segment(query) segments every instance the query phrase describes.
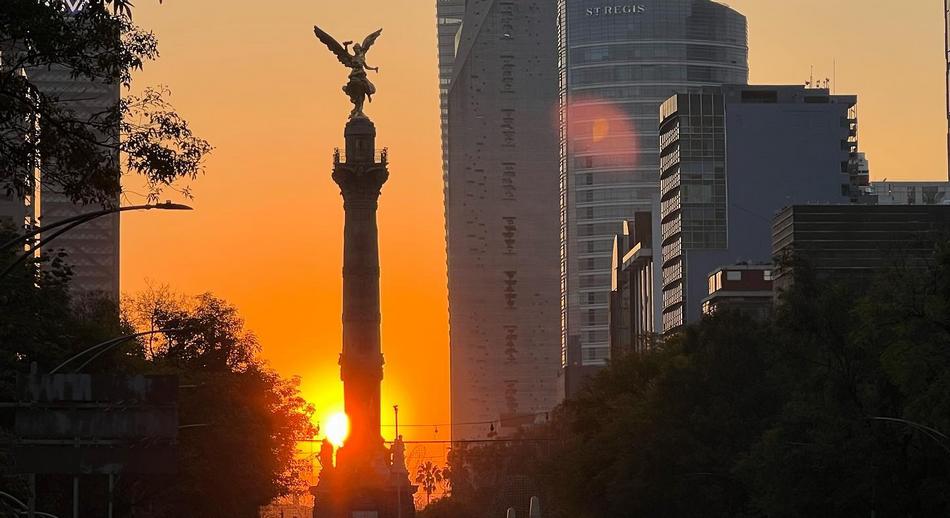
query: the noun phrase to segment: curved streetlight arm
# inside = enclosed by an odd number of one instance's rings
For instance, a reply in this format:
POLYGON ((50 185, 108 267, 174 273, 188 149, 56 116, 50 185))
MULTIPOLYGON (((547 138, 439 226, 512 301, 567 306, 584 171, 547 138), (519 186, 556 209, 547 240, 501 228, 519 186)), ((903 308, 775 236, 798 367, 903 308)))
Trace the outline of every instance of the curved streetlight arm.
MULTIPOLYGON (((0 491, 0 495, 7 498, 20 505, 24 509, 29 509, 29 506, 10 494, 0 491)), ((37 511, 33 511, 33 515, 40 516, 51 518, 59 518, 58 516, 48 513, 37 511)), ((24 510, 20 511, 16 511, 18 514, 25 515, 29 514, 29 510, 24 510)))
POLYGON ((44 245, 48 243, 64 233, 74 228, 87 222, 88 219, 77 220, 40 240, 27 250, 19 255, 16 260, 6 267, 0 274, 0 280, 7 275, 44 245))
POLYGON ((903 424, 912 428, 922 431, 932 439, 946 451, 950 454, 950 437, 936 429, 926 425, 900 418, 884 417, 876 416, 878 417, 869 417, 866 419, 878 421, 903 424))
POLYGON ((117 345, 128 340, 131 340, 143 336, 168 332, 176 330, 174 329, 161 329, 157 330, 147 331, 123 336, 106 341, 92 346, 74 355, 63 362, 50 371, 49 374, 51 375, 56 373, 65 366, 74 360, 88 353, 100 348, 106 348, 117 345))
POLYGON ((47 231, 79 221, 83 223, 111 214, 128 211, 160 209, 161 210, 194 210, 189 206, 167 202, 163 204, 140 205, 111 208, 70 217, 52 224, 38 228, 26 233, 10 239, 0 245, 0 249, 5 249, 10 246, 20 243, 43 232, 47 231))
POLYGON ((2 491, 0 491, 0 496, 7 498, 7 499, 11 500, 23 508, 27 508, 29 506, 17 498, 10 494, 2 491))
POLYGON ((6 241, 0 245, 1 250, 25 241, 43 232, 69 224, 79 220, 93 219, 114 213, 117 209, 104 209, 99 211, 79 215, 65 219, 50 225, 34 229, 26 233, 17 236, 6 241))
POLYGON ((83 363, 72 372, 78 373, 90 363, 105 353, 121 344, 138 336, 164 333, 168 332, 177 331, 177 329, 160 329, 142 333, 137 336, 131 335, 114 340, 113 343, 109 343, 101 345, 101 349, 83 363))
POLYGON ((78 226, 100 217, 114 213, 129 211, 158 209, 163 210, 193 210, 190 206, 168 202, 164 204, 131 206, 103 210, 66 219, 10 240, 0 245, 0 250, 4 249, 53 228, 64 227, 43 238, 29 249, 21 254, 17 259, 0 273, 0 278, 4 277, 20 264, 32 255, 40 248, 64 233, 78 226))

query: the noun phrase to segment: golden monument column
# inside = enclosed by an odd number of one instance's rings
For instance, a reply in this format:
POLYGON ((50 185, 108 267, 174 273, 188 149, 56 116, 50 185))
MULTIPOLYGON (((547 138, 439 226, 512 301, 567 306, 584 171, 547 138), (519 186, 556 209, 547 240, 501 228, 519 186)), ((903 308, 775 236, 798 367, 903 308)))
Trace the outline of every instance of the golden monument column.
POLYGON ((351 70, 348 83, 343 89, 354 106, 345 127, 345 151, 343 156, 337 151, 334 157, 333 179, 340 187, 345 211, 343 278, 343 348, 339 361, 344 389, 345 411, 350 421, 350 434, 334 458, 331 444, 325 441, 319 454, 322 467, 318 485, 311 489, 315 497, 314 518, 413 518, 415 514, 412 495, 415 491, 408 478, 401 436, 397 438, 391 449, 386 448, 380 429, 380 394, 383 375, 383 359, 380 336, 380 314, 378 231, 376 216, 381 189, 389 176, 386 152, 375 153, 375 124, 363 113, 364 101, 377 91, 367 76, 367 70, 379 71, 367 64, 364 56, 383 31, 375 32, 349 50, 350 42, 339 43, 315 25, 315 35, 351 70))

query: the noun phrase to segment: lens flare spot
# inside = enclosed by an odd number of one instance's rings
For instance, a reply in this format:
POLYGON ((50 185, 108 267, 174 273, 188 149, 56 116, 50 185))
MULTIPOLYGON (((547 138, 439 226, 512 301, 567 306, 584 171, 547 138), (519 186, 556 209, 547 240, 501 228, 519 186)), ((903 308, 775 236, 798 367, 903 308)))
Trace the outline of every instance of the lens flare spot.
POLYGON ((349 419, 345 413, 340 412, 330 416, 325 425, 325 431, 327 439, 336 447, 341 447, 349 434, 350 428, 349 419))
POLYGON ((594 143, 599 143, 609 136, 610 132, 610 121, 605 118, 599 118, 593 121, 592 130, 592 139, 594 143))

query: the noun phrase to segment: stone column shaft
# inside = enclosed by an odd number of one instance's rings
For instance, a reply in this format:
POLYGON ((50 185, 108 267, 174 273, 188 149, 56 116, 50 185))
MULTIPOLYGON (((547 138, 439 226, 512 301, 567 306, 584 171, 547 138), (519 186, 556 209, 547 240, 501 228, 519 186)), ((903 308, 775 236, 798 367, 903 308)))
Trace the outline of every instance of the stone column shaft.
POLYGON ((388 178, 387 166, 384 157, 378 162, 375 155, 375 126, 366 118, 353 118, 346 126, 346 161, 336 160, 333 177, 341 189, 345 212, 343 278, 343 351, 340 358, 341 378, 344 383, 345 410, 350 420, 350 435, 338 458, 338 463, 342 465, 349 463, 355 469, 380 463, 384 450, 380 430, 380 389, 383 376, 383 359, 380 340, 380 313, 378 231, 376 216, 381 188, 388 178))

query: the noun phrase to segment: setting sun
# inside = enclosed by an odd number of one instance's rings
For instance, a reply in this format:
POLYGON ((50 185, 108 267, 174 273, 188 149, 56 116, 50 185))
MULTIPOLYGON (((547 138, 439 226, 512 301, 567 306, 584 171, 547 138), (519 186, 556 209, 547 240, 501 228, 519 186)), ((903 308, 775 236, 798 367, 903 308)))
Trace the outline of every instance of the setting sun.
POLYGON ((325 430, 326 437, 334 446, 338 447, 342 446, 349 433, 349 420, 346 414, 342 412, 339 412, 334 414, 327 420, 325 430))

